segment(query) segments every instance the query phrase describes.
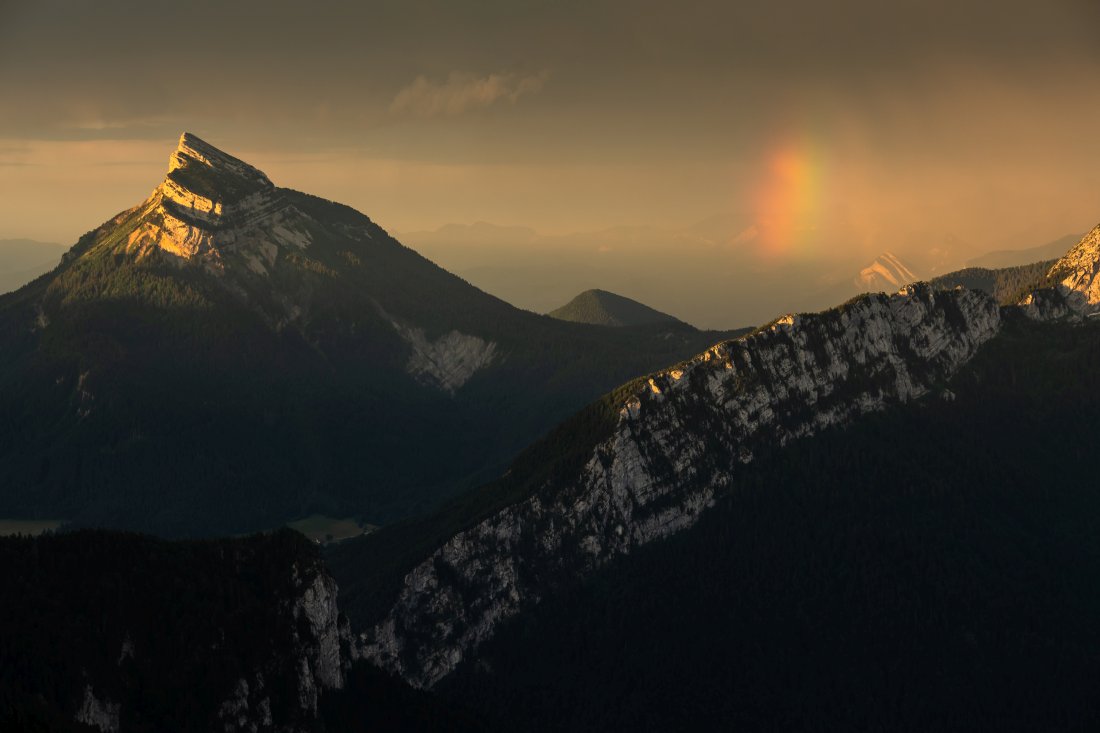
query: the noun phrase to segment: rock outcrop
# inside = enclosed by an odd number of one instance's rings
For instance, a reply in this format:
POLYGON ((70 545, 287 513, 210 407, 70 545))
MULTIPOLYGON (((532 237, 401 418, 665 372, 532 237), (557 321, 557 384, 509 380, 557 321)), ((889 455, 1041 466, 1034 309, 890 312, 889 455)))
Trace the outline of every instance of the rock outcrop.
MULTIPOLYGON (((347 621, 340 613, 337 606, 337 584, 317 561, 304 565, 295 565, 292 569, 296 594, 287 601, 286 624, 292 628, 293 648, 289 658, 272 660, 273 664, 255 669, 250 678, 240 678, 232 694, 220 707, 217 715, 225 731, 253 731, 269 729, 273 725, 272 698, 271 680, 289 674, 297 691, 296 705, 291 706, 292 720, 279 721, 284 731, 305 730, 310 728, 304 723, 318 718, 322 690, 343 689, 347 670, 351 662, 350 633, 347 621)), ((279 709, 288 709, 284 699, 279 709)), ((286 690, 285 682, 278 689, 286 690)))
POLYGON ((1065 298, 1066 307, 1077 314, 1086 316, 1100 312, 1100 246, 1100 226, 1097 226, 1067 253, 1052 266, 1048 277, 1057 284, 1058 289, 1065 298))
POLYGON ((1072 320, 1080 318, 1064 293, 1059 288, 1045 288, 1033 291, 1019 303, 1021 310, 1028 318, 1038 321, 1072 320))
POLYGON ((88 684, 84 690, 84 696, 75 716, 76 721, 98 729, 104 733, 118 733, 120 721, 120 704, 106 700, 100 700, 93 691, 92 685, 88 684))
POLYGON ((477 372, 489 366, 497 354, 497 343, 453 330, 431 342, 421 329, 394 325, 411 348, 412 352, 406 366, 407 372, 423 383, 452 394, 466 383, 477 372))
POLYGON ((350 635, 346 619, 341 617, 337 605, 338 588, 335 582, 327 573, 317 572, 312 581, 305 586, 292 605, 292 613, 296 622, 305 621, 308 633, 297 635, 300 651, 302 673, 299 679, 299 688, 303 707, 316 712, 319 689, 343 689, 345 668, 349 660, 348 649, 350 635))
POLYGON ((453 537, 410 572, 389 615, 359 636, 357 653, 419 687, 432 687, 493 634, 500 623, 535 603, 558 584, 584 574, 631 549, 689 527, 709 507, 735 471, 765 447, 775 446, 931 392, 961 367, 1000 328, 1001 311, 989 295, 963 289, 936 292, 921 283, 892 296, 870 294, 818 315, 790 315, 748 336, 718 344, 688 362, 640 381, 621 404, 612 436, 592 447, 580 475, 560 485, 547 484, 524 501, 506 508, 453 537))

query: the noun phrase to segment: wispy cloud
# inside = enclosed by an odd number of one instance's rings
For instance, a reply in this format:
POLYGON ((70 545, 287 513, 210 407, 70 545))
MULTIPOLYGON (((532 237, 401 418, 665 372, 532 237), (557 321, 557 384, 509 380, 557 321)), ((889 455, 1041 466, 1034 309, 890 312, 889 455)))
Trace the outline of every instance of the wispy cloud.
POLYGON ((145 130, 164 127, 171 122, 172 118, 166 115, 157 116, 127 117, 114 118, 106 115, 99 114, 80 116, 70 121, 60 123, 59 128, 89 132, 123 131, 132 130, 145 130))
POLYGON ((544 85, 547 74, 523 75, 512 73, 493 73, 483 76, 466 73, 452 72, 445 81, 436 81, 420 76, 396 95, 390 106, 390 113, 426 118, 444 116, 456 116, 473 109, 484 108, 500 102, 514 103, 522 96, 538 92, 544 85))

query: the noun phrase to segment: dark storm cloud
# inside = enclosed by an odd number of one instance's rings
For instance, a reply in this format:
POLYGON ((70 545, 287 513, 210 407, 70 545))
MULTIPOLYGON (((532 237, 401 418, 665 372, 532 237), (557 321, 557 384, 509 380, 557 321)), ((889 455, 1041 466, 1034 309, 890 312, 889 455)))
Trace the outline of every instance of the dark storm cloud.
POLYGON ((930 76, 957 69, 1027 77, 1059 68, 1073 75, 1098 62, 1094 33, 1100 28, 1100 4, 1081 0, 1046 2, 957 0, 953 2, 875 1, 870 0, 674 3, 662 2, 467 2, 412 0, 397 2, 62 2, 40 1, 0 5, 0 87, 6 100, 0 120, 7 133, 76 136, 103 135, 103 128, 130 128, 139 137, 180 116, 212 116, 242 125, 270 118, 317 122, 338 137, 364 125, 384 124, 380 114, 417 77, 439 85, 452 74, 533 76, 554 73, 541 106, 579 106, 595 119, 646 108, 647 95, 664 94, 669 104, 710 111, 725 101, 764 99, 790 91, 872 95, 881 84, 905 89, 930 76))

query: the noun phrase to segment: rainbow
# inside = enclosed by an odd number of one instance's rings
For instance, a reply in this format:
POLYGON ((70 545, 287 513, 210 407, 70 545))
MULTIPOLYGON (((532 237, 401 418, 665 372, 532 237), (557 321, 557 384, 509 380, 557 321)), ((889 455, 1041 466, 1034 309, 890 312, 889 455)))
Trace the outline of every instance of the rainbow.
POLYGON ((754 242, 759 257, 763 259, 786 259, 814 254, 818 241, 817 232, 823 212, 824 182, 826 170, 824 151, 806 135, 789 137, 771 148, 771 152, 765 156, 761 174, 753 191, 752 202, 756 231, 754 242))

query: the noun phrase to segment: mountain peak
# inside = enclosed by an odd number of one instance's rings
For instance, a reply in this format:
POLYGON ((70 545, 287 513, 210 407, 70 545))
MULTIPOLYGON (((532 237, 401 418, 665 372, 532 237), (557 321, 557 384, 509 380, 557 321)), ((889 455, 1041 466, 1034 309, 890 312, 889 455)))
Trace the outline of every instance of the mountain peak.
MULTIPOLYGON (((215 203, 233 204, 250 195, 273 190, 274 186, 265 174, 247 163, 217 148, 191 133, 184 132, 181 136, 177 147, 170 157, 166 180, 161 188, 170 193, 169 197, 189 206, 195 198, 210 202, 211 206, 207 211, 212 210, 215 203)), ((200 210, 207 207, 199 205, 200 210)))
POLYGON ((309 242, 309 235, 284 195, 263 172, 188 132, 184 132, 170 158, 166 177, 145 202, 115 220, 115 246, 137 260, 164 253, 176 264, 199 264, 218 275, 226 271, 227 257, 236 260, 255 275, 269 272, 279 248, 305 249, 309 242))
POLYGON ((910 268, 891 252, 884 252, 866 267, 862 269, 855 279, 855 285, 860 289, 871 292, 878 291, 884 291, 895 292, 902 287, 920 279, 910 268))
POLYGON ((626 326, 680 323, 679 319, 651 308, 639 302, 604 290, 592 289, 581 293, 565 305, 549 313, 551 317, 561 320, 609 326, 626 326))

